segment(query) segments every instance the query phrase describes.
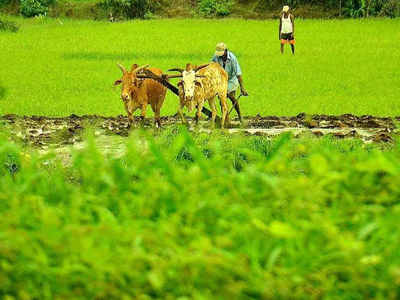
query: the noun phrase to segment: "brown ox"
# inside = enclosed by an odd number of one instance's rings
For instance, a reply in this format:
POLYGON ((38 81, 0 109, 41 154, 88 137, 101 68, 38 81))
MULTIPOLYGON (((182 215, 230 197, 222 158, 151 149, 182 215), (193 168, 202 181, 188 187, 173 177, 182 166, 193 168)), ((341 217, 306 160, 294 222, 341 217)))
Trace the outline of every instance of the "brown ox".
POLYGON ((168 71, 179 71, 181 75, 170 75, 169 78, 182 77, 182 80, 178 83, 179 91, 180 103, 178 111, 182 119, 182 122, 187 123, 183 115, 182 109, 185 105, 190 112, 197 106, 196 121, 196 126, 201 115, 202 109, 205 101, 208 100, 212 111, 212 116, 211 127, 213 129, 216 115, 215 96, 219 97, 222 114, 221 127, 222 129, 228 112, 227 97, 227 93, 228 75, 224 69, 217 63, 213 62, 193 67, 189 62, 184 69, 175 68, 168 71))
MULTIPOLYGON (((122 89, 120 97, 124 102, 124 106, 127 113, 130 124, 134 123, 132 115, 138 108, 141 108, 141 119, 143 123, 146 113, 147 105, 150 104, 154 113, 154 124, 158 123, 158 127, 161 127, 160 114, 160 110, 164 102, 167 90, 164 86, 150 79, 139 78, 138 76, 141 71, 148 67, 148 65, 140 67, 136 64, 132 65, 131 69, 129 72, 121 65, 116 63, 123 73, 123 77, 115 81, 113 85, 118 85, 122 83, 122 89)), ((158 75, 162 74, 162 70, 155 68, 150 68, 149 70, 158 75)))

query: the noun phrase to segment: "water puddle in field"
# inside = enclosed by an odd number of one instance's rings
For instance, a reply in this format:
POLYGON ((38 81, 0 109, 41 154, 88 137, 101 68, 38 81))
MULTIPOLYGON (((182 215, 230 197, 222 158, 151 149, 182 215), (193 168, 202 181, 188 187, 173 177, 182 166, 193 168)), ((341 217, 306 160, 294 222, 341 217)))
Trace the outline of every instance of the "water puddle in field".
MULTIPOLYGON (((70 148, 79 149, 84 147, 84 140, 85 132, 88 128, 94 132, 96 143, 102 152, 108 156, 121 156, 125 151, 125 142, 130 133, 138 129, 140 125, 130 126, 126 116, 106 117, 94 115, 84 116, 72 115, 68 117, 52 118, 41 116, 26 116, 6 115, 0 117, 0 130, 10 132, 10 139, 20 144, 38 149, 42 154, 51 150, 61 153, 71 153, 70 148)), ((256 136, 275 136, 287 132, 292 133, 295 138, 317 138, 328 135, 341 139, 352 139, 357 138, 367 143, 379 142, 390 143, 398 133, 398 124, 400 124, 400 116, 391 118, 385 118, 370 116, 356 116, 348 114, 339 116, 313 115, 298 114, 298 116, 288 117, 265 116, 245 117, 245 124, 241 125, 237 120, 232 120, 224 131, 233 135, 256 136)), ((163 116, 161 120, 164 128, 182 123, 177 116, 163 116)), ((208 120, 202 119, 199 123, 198 132, 210 132, 208 120)), ((153 122, 152 118, 147 118, 144 123, 145 128, 151 129, 153 122)), ((188 117, 189 127, 194 128, 194 119, 188 117)), ((139 125, 139 117, 135 117, 135 123, 139 125)))

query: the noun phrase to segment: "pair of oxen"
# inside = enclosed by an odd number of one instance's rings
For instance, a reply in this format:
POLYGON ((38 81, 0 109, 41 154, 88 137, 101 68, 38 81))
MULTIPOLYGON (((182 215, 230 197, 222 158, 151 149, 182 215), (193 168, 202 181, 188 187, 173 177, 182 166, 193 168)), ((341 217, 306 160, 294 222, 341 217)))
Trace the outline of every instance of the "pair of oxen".
POLYGON ((139 67, 135 63, 128 72, 123 65, 117 64, 123 73, 122 78, 115 81, 114 85, 122 84, 122 89, 120 97, 123 101, 131 125, 134 121, 132 114, 138 109, 141 109, 141 119, 144 120, 146 113, 147 105, 150 105, 154 113, 154 124, 161 128, 160 110, 164 102, 167 92, 167 88, 144 74, 144 70, 147 69, 156 75, 161 76, 168 81, 171 78, 181 78, 178 84, 179 94, 180 102, 179 100, 178 112, 182 119, 183 123, 187 124, 182 109, 186 106, 190 112, 197 106, 197 110, 195 119, 197 124, 202 112, 204 102, 208 100, 212 111, 211 120, 211 128, 214 128, 216 113, 215 96, 219 97, 222 112, 221 125, 222 129, 228 114, 227 95, 227 88, 228 76, 224 69, 218 64, 213 62, 195 66, 188 63, 185 69, 175 68, 167 71, 177 71, 181 73, 169 75, 157 68, 148 68, 149 65, 139 67))

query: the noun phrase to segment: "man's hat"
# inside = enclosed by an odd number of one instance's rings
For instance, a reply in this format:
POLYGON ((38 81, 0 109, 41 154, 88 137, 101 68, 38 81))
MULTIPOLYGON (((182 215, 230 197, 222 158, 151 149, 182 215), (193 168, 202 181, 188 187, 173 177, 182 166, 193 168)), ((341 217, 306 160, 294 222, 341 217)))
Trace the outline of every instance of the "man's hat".
POLYGON ((289 9, 289 5, 288 7, 287 5, 283 7, 282 12, 287 12, 289 9))
POLYGON ((221 42, 217 44, 216 47, 215 55, 220 56, 222 56, 225 52, 225 51, 227 48, 226 44, 223 42, 221 42))

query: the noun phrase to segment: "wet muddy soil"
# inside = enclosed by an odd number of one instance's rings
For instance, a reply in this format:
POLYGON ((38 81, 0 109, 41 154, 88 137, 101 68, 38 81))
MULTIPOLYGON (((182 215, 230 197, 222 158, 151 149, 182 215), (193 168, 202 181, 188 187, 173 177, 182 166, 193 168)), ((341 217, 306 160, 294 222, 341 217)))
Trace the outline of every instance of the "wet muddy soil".
MULTIPOLYGON (((290 132, 297 138, 319 137, 329 135, 342 139, 358 138, 367 143, 374 142, 392 142, 399 133, 400 116, 391 118, 376 117, 367 115, 363 116, 356 116, 349 114, 337 116, 300 114, 292 117, 263 116, 245 117, 245 124, 241 125, 237 120, 231 120, 226 130, 231 134, 238 134, 262 136, 273 136, 286 132, 290 132)), ((41 116, 26 116, 6 115, 0 117, 0 131, 10 131, 11 140, 17 141, 23 144, 44 149, 62 147, 66 145, 79 145, 83 140, 85 129, 91 128, 97 137, 127 137, 130 132, 139 128, 139 117, 135 117, 135 126, 129 126, 127 116, 106 117, 94 115, 78 116, 74 115, 60 118, 52 118, 41 116)), ((163 116, 162 123, 164 128, 177 124, 181 124, 180 118, 176 116, 163 116)), ((199 130, 209 132, 209 121, 204 118, 199 125, 199 130)), ((152 118, 147 118, 144 123, 144 127, 152 128, 153 124, 152 118)), ((194 118, 187 118, 190 128, 194 127, 194 118)))

